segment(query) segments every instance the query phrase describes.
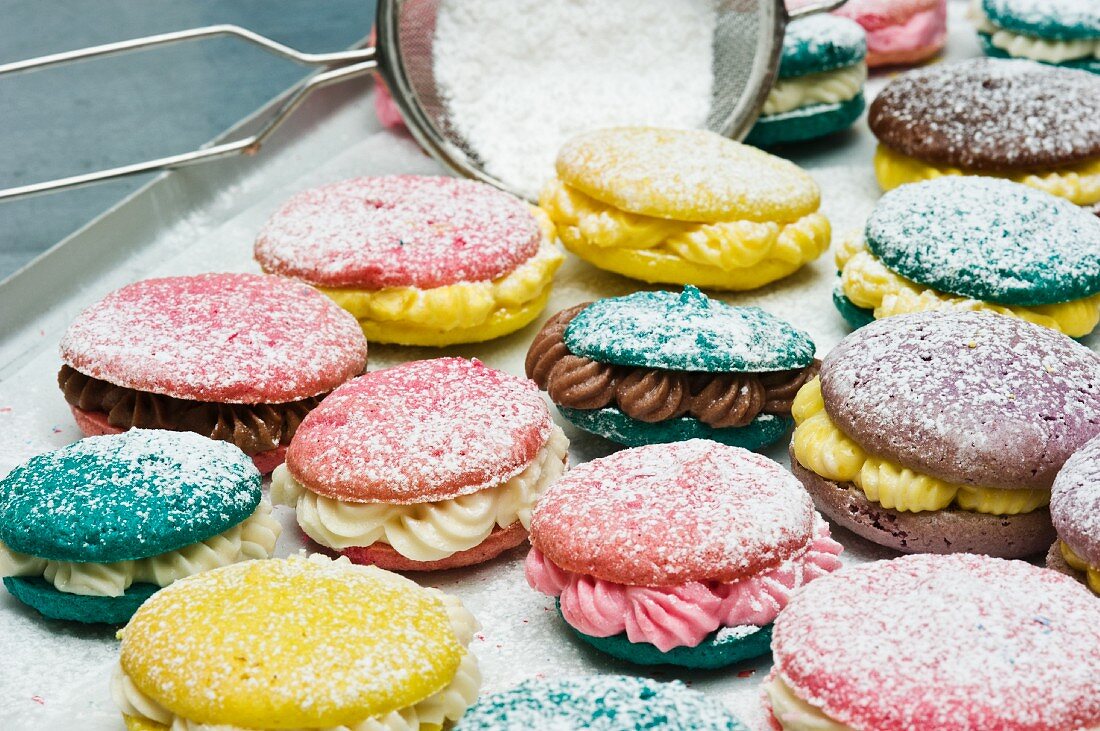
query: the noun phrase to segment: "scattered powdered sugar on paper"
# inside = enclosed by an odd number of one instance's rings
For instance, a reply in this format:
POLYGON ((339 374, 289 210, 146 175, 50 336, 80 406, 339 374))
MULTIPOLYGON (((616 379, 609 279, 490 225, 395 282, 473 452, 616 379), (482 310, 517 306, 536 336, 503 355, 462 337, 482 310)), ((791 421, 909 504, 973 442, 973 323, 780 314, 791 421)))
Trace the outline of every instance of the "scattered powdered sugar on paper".
POLYGON ((329 287, 357 287, 375 290, 390 287, 434 288, 465 281, 493 280, 513 270, 536 253, 542 240, 540 228, 526 203, 487 184, 443 176, 390 176, 371 178, 355 178, 303 191, 290 198, 271 218, 257 236, 254 255, 265 270, 329 287))
POLYGON ((1077 555, 1084 559, 1090 566, 1100 567, 1100 436, 1092 440, 1069 458, 1054 481, 1050 508, 1052 519, 1060 537, 1067 542, 1077 555))
POLYGON ((1000 179, 969 176, 952 176, 901 187, 885 194, 868 220, 866 233, 869 249, 894 271, 925 286, 966 297, 1009 304, 1040 305, 1083 298, 1100 291, 1100 219, 1068 201, 1024 185, 1000 179))
POLYGON ((775 623, 772 648, 781 679, 801 698, 824 710, 831 719, 858 729, 893 731, 934 728, 944 731, 1090 729, 1100 725, 1100 695, 1096 691, 1100 668, 1100 602, 1085 588, 1067 576, 1021 562, 958 553, 952 556, 915 555, 839 571, 810 583, 796 595, 775 623))
POLYGON ((776 564, 805 547, 812 537, 815 515, 810 498, 796 478, 766 457, 738 448, 700 439, 629 449, 576 466, 550 488, 533 510, 531 543, 563 569, 623 584, 661 586, 710 580, 728 583, 776 564))
POLYGON ((433 45, 435 79, 455 130, 483 162, 485 169, 531 199, 554 172, 553 163, 559 147, 571 136, 595 128, 634 124, 690 128, 704 127, 711 106, 713 39, 717 21, 716 0, 679 0, 673 10, 666 0, 441 0, 433 45))

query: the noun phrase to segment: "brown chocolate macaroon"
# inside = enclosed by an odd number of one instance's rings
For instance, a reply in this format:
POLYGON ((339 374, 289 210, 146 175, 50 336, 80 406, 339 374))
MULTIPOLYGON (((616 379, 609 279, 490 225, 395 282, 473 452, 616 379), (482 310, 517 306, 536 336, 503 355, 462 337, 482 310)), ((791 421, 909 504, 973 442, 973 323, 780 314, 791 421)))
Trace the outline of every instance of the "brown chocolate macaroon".
POLYGON ((1006 178, 1036 187, 1085 207, 1100 203, 1100 75, 1021 60, 975 59, 911 70, 889 83, 870 106, 868 122, 880 144, 875 157, 875 173, 884 190, 945 175, 983 175, 1006 178))
POLYGON ((1048 505, 1055 475, 1072 453, 1100 432, 1100 356, 1062 334, 1021 320, 986 312, 925 312, 878 320, 847 337, 823 360, 819 377, 802 387, 792 408, 796 426, 791 448, 792 471, 802 480, 824 514, 867 539, 906 552, 976 552, 1014 559, 1047 550, 1054 536, 1048 505))
POLYGON ((526 359, 526 375, 547 392, 563 416, 579 428, 631 447, 703 438, 758 451, 780 439, 792 427, 791 406, 796 391, 815 374, 814 345, 807 335, 758 308, 733 307, 709 298, 690 285, 681 292, 645 292, 578 305, 554 315, 535 337, 526 359))

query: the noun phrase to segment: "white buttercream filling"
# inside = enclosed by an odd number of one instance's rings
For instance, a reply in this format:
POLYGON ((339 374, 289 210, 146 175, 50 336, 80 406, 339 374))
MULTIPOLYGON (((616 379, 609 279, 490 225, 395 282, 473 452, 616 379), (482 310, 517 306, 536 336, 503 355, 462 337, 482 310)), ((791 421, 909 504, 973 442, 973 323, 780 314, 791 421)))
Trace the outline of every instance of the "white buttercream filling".
POLYGON ((0 541, 0 576, 42 577, 61 592, 87 596, 119 597, 134 583, 149 583, 164 587, 183 577, 246 560, 270 558, 282 527, 271 515, 272 505, 266 498, 261 500, 253 514, 244 521, 211 538, 179 549, 143 559, 107 563, 54 561, 16 552, 0 541))
POLYGON ((765 683, 764 688, 770 702, 773 714, 783 731, 853 731, 850 727, 835 721, 830 718, 820 709, 797 697, 788 685, 776 675, 769 678, 765 683))
POLYGON ((981 6, 980 0, 976 0, 970 7, 970 17, 979 31, 990 35, 991 44, 1012 56, 1050 63, 1062 63, 1067 61, 1094 58, 1100 59, 1100 39, 1079 39, 1067 40, 1049 39, 1015 33, 997 26, 985 13, 981 6))
POLYGON ((768 96, 762 111, 765 116, 778 114, 815 104, 838 103, 853 99, 862 89, 867 77, 867 67, 864 62, 855 65, 824 72, 778 80, 768 96))
POLYGON ((435 561, 475 547, 484 541, 496 527, 506 528, 518 522, 528 529, 533 507, 542 495, 564 472, 568 441, 561 429, 554 424, 551 436, 532 462, 520 473, 504 483, 471 494, 437 502, 405 504, 349 502, 319 495, 308 490, 282 465, 273 472, 271 495, 275 503, 295 508, 298 522, 304 532, 317 543, 335 550, 369 546, 379 541, 390 545, 403 556, 416 561, 435 561))

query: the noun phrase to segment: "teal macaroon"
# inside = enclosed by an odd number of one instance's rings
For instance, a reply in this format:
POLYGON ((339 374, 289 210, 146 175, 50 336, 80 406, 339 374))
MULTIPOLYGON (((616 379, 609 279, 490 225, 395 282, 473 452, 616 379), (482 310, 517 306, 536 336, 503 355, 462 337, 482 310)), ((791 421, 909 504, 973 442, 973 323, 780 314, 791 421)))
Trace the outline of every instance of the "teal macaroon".
POLYGON ((1090 212, 1052 194, 1003 179, 974 176, 950 176, 902 186, 885 194, 872 211, 862 237, 842 247, 838 256, 840 279, 833 303, 853 328, 867 324, 870 319, 942 307, 985 308, 1013 308, 1018 315, 1078 338, 1089 334, 1100 319, 1100 220, 1090 212))
POLYGON ((794 424, 789 412, 796 391, 816 373, 815 347, 808 335, 758 307, 732 307, 689 286, 681 292, 644 292, 587 303, 562 311, 547 321, 530 346, 525 365, 528 377, 547 392, 563 416, 579 428, 630 447, 702 438, 758 451, 780 440, 794 424))
POLYGON ((860 25, 849 19, 831 15, 817 15, 791 22, 786 27, 778 78, 765 103, 761 115, 745 140, 749 144, 768 147, 820 138, 850 127, 865 110, 863 86, 867 76, 865 32, 860 25))
POLYGON ((980 0, 974 6, 973 14, 985 55, 1002 58, 1022 58, 1050 64, 1100 73, 1100 4, 1094 0, 980 0))
POLYGON ((270 502, 262 498, 260 474, 249 457, 234 445, 188 432, 136 429, 117 435, 89 437, 61 449, 31 458, 0 480, 0 574, 10 594, 49 618, 88 623, 123 624, 154 591, 183 576, 246 559, 271 557, 280 528, 271 516, 270 502))
POLYGON ((585 729, 601 731, 745 731, 745 727, 719 703, 677 681, 665 683, 645 678, 609 675, 527 680, 505 691, 484 697, 456 724, 455 731, 499 731, 503 729, 585 729))

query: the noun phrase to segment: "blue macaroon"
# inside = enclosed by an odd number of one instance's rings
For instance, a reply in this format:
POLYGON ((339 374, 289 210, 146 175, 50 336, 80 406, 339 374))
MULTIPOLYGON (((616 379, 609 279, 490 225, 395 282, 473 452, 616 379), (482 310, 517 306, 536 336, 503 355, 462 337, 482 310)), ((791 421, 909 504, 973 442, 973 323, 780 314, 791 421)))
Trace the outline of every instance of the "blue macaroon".
POLYGON ((867 77, 865 32, 860 25, 849 19, 831 15, 817 15, 794 21, 787 25, 777 82, 768 96, 760 117, 745 139, 747 143, 763 147, 806 141, 829 135, 849 127, 860 117, 865 107, 863 85, 867 77))
POLYGON ((1100 4, 1094 0, 981 0, 973 8, 973 18, 986 55, 1003 58, 1019 58, 1100 73, 1100 4))
POLYGON ((26 461, 0 481, 0 574, 9 593, 47 617, 86 623, 124 624, 139 606, 159 588, 183 576, 246 559, 271 557, 280 528, 271 516, 270 503, 262 498, 260 474, 249 457, 234 445, 188 432, 136 429, 117 435, 91 437, 26 461))

